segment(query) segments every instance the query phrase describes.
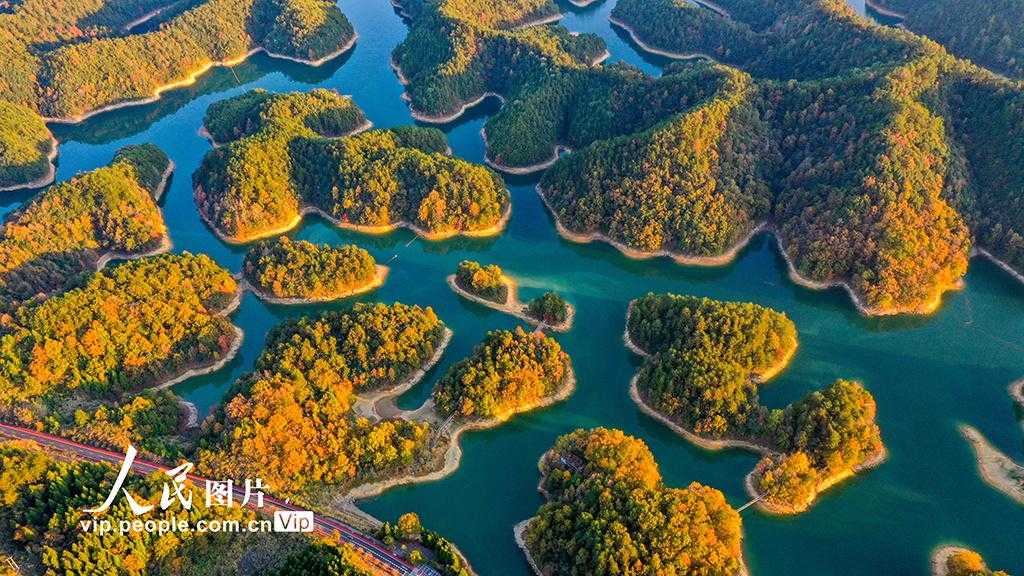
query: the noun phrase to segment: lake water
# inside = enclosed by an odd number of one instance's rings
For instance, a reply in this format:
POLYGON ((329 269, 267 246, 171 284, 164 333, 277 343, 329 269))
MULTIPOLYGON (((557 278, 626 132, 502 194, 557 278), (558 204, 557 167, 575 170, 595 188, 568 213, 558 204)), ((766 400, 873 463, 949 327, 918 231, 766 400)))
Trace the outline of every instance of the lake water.
MULTIPOLYGON (((514 213, 506 233, 497 239, 426 242, 403 230, 381 238, 341 232, 311 218, 291 236, 320 242, 359 244, 393 268, 385 287, 361 299, 432 306, 456 333, 442 363, 399 402, 404 408, 420 405, 443 370, 468 354, 489 330, 516 326, 514 318, 459 300, 444 281, 464 257, 496 263, 518 280, 526 299, 552 289, 565 295, 579 309, 574 331, 557 337, 573 359, 580 383, 573 397, 558 406, 517 418, 498 429, 464 435, 464 460, 457 472, 442 481, 395 489, 363 505, 369 512, 389 521, 408 510, 418 512, 426 525, 453 539, 482 575, 527 575, 530 571, 512 538, 512 525, 534 514, 539 505, 537 460, 558 436, 579 427, 612 426, 640 437, 653 449, 667 484, 681 487, 695 480, 722 489, 736 508, 746 502, 742 480, 758 458, 743 451, 704 453, 640 413, 628 398, 627 385, 639 363, 621 344, 627 301, 651 291, 703 295, 721 299, 753 301, 788 313, 799 329, 801 348, 790 369, 762 390, 766 404, 780 406, 842 377, 862 380, 878 401, 880 427, 892 457, 881 467, 827 492, 809 512, 793 518, 773 518, 750 508, 743 513, 745 555, 753 575, 800 576, 926 573, 931 549, 953 541, 979 549, 994 567, 1024 573, 1024 509, 981 482, 969 448, 955 429, 961 421, 978 427, 994 444, 1017 460, 1024 460, 1020 425, 1006 387, 1024 374, 1024 288, 992 264, 974 259, 963 291, 951 294, 937 315, 918 319, 868 319, 858 316, 845 294, 813 292, 791 284, 771 239, 757 238, 733 266, 709 269, 681 267, 667 260, 631 261, 604 244, 578 245, 562 241, 533 189, 537 178, 510 179, 514 213)), ((169 93, 156 104, 104 114, 78 126, 53 128, 62 143, 58 179, 107 164, 117 149, 129 143, 153 142, 166 150, 178 167, 162 206, 176 250, 206 253, 237 272, 245 250, 224 245, 199 221, 189 180, 209 146, 196 132, 210 103, 255 88, 283 91, 328 87, 352 96, 379 128, 411 123, 400 85, 387 65, 390 54, 408 30, 386 0, 342 0, 341 6, 362 36, 354 51, 318 70, 258 56, 232 69, 215 69, 191 87, 169 93)), ((241 354, 220 373, 186 382, 174 389, 206 413, 219 401, 232 381, 249 369, 264 343, 267 330, 283 320, 326 308, 268 306, 248 294, 233 320, 247 332, 241 354)), ((606 22, 613 0, 582 10, 563 4, 568 29, 601 34, 614 56, 656 74, 663 62, 642 56, 606 22)), ((446 129, 456 155, 475 161, 484 158, 479 129, 498 104, 490 101, 446 129)), ((29 194, 0 196, 0 214, 16 208, 29 194)))

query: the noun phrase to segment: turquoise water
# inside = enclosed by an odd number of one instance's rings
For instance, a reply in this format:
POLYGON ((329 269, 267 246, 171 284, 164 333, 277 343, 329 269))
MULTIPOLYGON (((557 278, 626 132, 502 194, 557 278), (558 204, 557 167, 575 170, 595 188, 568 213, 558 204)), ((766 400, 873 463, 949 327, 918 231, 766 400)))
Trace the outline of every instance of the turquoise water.
MULTIPOLYGON (((667 483, 679 487, 695 480, 722 489, 735 507, 747 501, 741 483, 757 457, 741 451, 711 454, 698 450, 637 411, 627 396, 627 383, 639 364, 621 345, 627 301, 650 291, 668 291, 755 302, 787 312, 800 329, 801 349, 790 369, 762 391, 766 403, 777 407, 841 377, 861 379, 878 400, 880 425, 892 458, 881 467, 828 492, 811 511, 795 518, 775 519, 751 509, 744 512, 746 558, 754 575, 801 575, 926 574, 929 552, 940 543, 957 542, 977 548, 994 566, 1024 574, 1024 509, 988 487, 977 477, 971 452, 956 430, 958 421, 974 425, 1007 454, 1024 461, 1021 430, 1005 387, 1024 374, 1024 288, 988 262, 974 260, 963 291, 950 295, 939 314, 925 319, 866 319, 857 315, 843 293, 810 291, 791 285, 770 238, 757 238, 733 266, 712 269, 684 268, 667 260, 631 261, 604 245, 576 245, 562 241, 533 189, 536 178, 510 179, 514 213, 507 231, 498 239, 425 242, 404 231, 380 238, 341 232, 311 218, 291 236, 323 242, 360 244, 393 268, 386 286, 362 299, 431 305, 456 333, 441 365, 399 402, 407 408, 421 404, 440 372, 467 354, 488 330, 516 326, 514 318, 459 300, 443 280, 463 257, 499 264, 518 280, 527 299, 549 289, 563 293, 579 309, 574 331, 557 337, 572 357, 580 382, 570 400, 544 411, 520 417, 498 429, 465 435, 462 468, 443 481, 396 489, 363 505, 383 520, 416 510, 427 525, 453 538, 481 574, 526 575, 530 572, 512 539, 512 525, 532 515, 543 501, 536 491, 538 458, 559 435, 579 427, 610 426, 643 438, 654 451, 667 483)), ((209 103, 256 87, 280 91, 329 87, 351 95, 378 127, 411 123, 400 86, 386 62, 408 30, 386 0, 342 0, 340 4, 362 36, 354 52, 317 70, 258 56, 233 69, 216 69, 191 87, 169 93, 159 103, 105 114, 78 126, 53 128, 62 143, 58 179, 108 163, 117 148, 130 143, 154 142, 168 152, 179 168, 162 203, 176 251, 205 252, 236 272, 245 250, 224 245, 199 221, 192 197, 189 178, 209 146, 196 132, 209 103)), ((221 398, 230 383, 249 368, 264 344, 266 331, 283 320, 326 308, 267 306, 248 294, 233 320, 247 332, 241 354, 221 372, 184 383, 175 389, 207 413, 221 398)), ((645 58, 606 23, 613 0, 582 10, 564 4, 569 29, 596 32, 606 39, 614 57, 658 74, 661 61, 645 58)), ((489 102, 446 129, 457 155, 476 161, 484 157, 478 129, 498 104, 489 102)), ((0 213, 10 212, 29 196, 25 194, 0 197, 0 213)))

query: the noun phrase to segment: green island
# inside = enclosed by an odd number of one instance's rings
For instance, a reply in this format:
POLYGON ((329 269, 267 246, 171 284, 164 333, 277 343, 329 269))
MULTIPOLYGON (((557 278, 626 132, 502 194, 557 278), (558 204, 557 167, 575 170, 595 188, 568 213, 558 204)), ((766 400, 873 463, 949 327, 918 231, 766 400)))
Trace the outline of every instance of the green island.
POLYGON ((996 2, 981 0, 965 0, 961 1, 945 0, 867 0, 868 6, 882 15, 899 20, 900 24, 912 31, 926 36, 942 45, 959 57, 971 60, 994 71, 1016 78, 1024 77, 1024 33, 1015 23, 1024 18, 1024 4, 1018 0, 1005 0, 996 2))
POLYGON ((174 453, 176 449, 162 440, 177 431, 188 410, 173 395, 154 392, 136 396, 141 390, 166 388, 189 377, 217 370, 233 357, 241 344, 242 334, 227 317, 239 302, 239 288, 231 275, 207 257, 187 254, 147 257, 110 267, 91 275, 84 284, 36 304, 25 304, 0 319, 0 416, 6 421, 122 449, 125 438, 137 441, 152 454, 174 453))
POLYGON ((445 134, 435 129, 408 127, 359 133, 370 125, 360 109, 349 99, 329 90, 318 89, 308 93, 276 94, 254 91, 211 105, 203 126, 218 146, 208 154, 193 177, 196 202, 204 219, 225 242, 242 243, 287 232, 300 222, 304 214, 314 212, 339 227, 382 234, 402 225, 431 240, 459 235, 490 236, 501 232, 510 214, 510 196, 501 178, 486 168, 449 156, 445 134))
POLYGON ((515 526, 516 540, 537 575, 563 576, 576 575, 608 576, 621 573, 624 566, 637 573, 738 575, 746 573, 741 550, 742 526, 739 513, 730 506, 720 491, 694 482, 684 489, 665 486, 653 455, 643 441, 613 429, 597 428, 590 430, 578 430, 558 438, 552 448, 542 456, 539 465, 542 477, 539 489, 547 500, 536 516, 515 526))
POLYGON ((354 245, 337 247, 305 241, 293 241, 284 236, 273 240, 261 241, 248 250, 243 263, 243 275, 250 288, 261 298, 273 303, 284 304, 322 302, 335 300, 372 290, 382 285, 388 274, 388 268, 379 265, 367 251, 354 245))
POLYGON ((500 267, 492 264, 484 266, 477 262, 467 260, 459 263, 456 273, 447 278, 448 285, 459 295, 474 302, 519 318, 530 324, 560 332, 566 332, 571 329, 576 310, 558 294, 549 292, 524 304, 518 297, 518 287, 513 279, 505 275, 500 267))
POLYGON ((989 569, 981 555, 972 550, 956 546, 944 546, 935 550, 932 556, 932 576, 1010 576, 1006 571, 993 571, 989 569))
POLYGON ((550 166, 538 188, 564 236, 575 241, 605 240, 632 257, 670 256, 685 264, 720 265, 731 261, 752 236, 763 230, 775 233, 794 281, 813 289, 840 287, 850 292, 859 310, 868 315, 926 314, 939 308, 944 293, 959 287, 973 253, 992 258, 1019 277, 1024 269, 1024 214, 1014 195, 1024 181, 1024 97, 1020 85, 947 53, 941 45, 907 31, 871 24, 840 0, 729 0, 716 4, 732 18, 695 4, 668 0, 622 0, 615 5, 612 18, 650 50, 691 61, 696 53, 718 62, 679 62, 654 79, 626 65, 594 66, 588 58, 601 50, 587 35, 562 38, 563 28, 552 26, 516 29, 514 25, 553 9, 543 2, 501 2, 473 8, 451 0, 401 3, 412 20, 410 35, 393 55, 415 110, 444 120, 488 93, 503 96, 506 105, 485 126, 488 161, 506 171, 529 171, 550 166), (561 147, 576 151, 558 159, 561 147))
POLYGON ((7 57, 0 78, 0 190, 43 186, 52 180, 52 161, 58 149, 43 121, 78 122, 97 113, 135 104, 156 101, 165 90, 190 84, 211 66, 236 64, 257 51, 316 66, 352 48, 357 34, 333 1, 325 0, 200 0, 185 3, 168 0, 85 0, 71 4, 58 0, 25 0, 11 4, 10 11, 0 14, 0 51, 7 57), (167 10, 170 14, 155 30, 133 34, 134 26, 167 10))
POLYGON ((108 166, 79 175, 46 190, 19 209, 7 215, 0 233, 0 310, 9 309, 20 302, 62 291, 80 282, 82 278, 102 267, 112 258, 131 258, 163 252, 170 248, 170 242, 162 214, 156 202, 162 194, 173 169, 173 164, 161 150, 151 145, 122 147, 108 166))
MULTIPOLYGON (((376 573, 371 565, 348 545, 340 545, 328 540, 317 540, 298 534, 287 535, 241 532, 228 538, 222 533, 190 531, 165 535, 143 531, 104 533, 80 529, 80 522, 93 517, 82 510, 102 502, 118 471, 109 464, 67 461, 29 441, 0 441, 0 496, 5 505, 0 511, 0 533, 10 544, 1 549, 0 560, 15 558, 24 574, 83 574, 94 570, 131 576, 156 575, 261 573, 276 576, 319 574, 342 576, 369 576, 376 573)), ((203 497, 203 485, 191 485, 187 486, 197 491, 189 511, 176 504, 164 511, 158 509, 146 518, 175 522, 252 521, 257 515, 246 508, 208 507, 203 497)), ((141 503, 159 504, 163 482, 157 477, 129 476, 123 486, 141 503)), ((115 523, 137 518, 123 500, 111 507, 104 517, 115 523)), ((19 575, 5 562, 0 574, 19 575)))
POLYGON ((572 392, 575 382, 569 358, 556 341, 541 334, 529 333, 518 327, 514 331, 502 330, 490 332, 482 343, 477 346, 470 357, 452 366, 435 386, 433 396, 434 405, 442 417, 454 416, 461 420, 503 421, 515 414, 551 404, 567 397, 572 392))
POLYGON ((630 303, 625 339, 629 348, 648 358, 629 386, 632 399, 648 414, 703 448, 714 450, 735 447, 761 452, 764 456, 747 479, 747 488, 762 510, 779 514, 795 514, 808 510, 820 492, 852 475, 880 464, 887 455, 875 422, 876 408, 872 395, 859 383, 841 380, 782 409, 768 409, 758 401, 758 384, 768 381, 783 370, 797 350, 796 328, 785 315, 754 304, 724 302, 685 296, 651 294, 630 303))

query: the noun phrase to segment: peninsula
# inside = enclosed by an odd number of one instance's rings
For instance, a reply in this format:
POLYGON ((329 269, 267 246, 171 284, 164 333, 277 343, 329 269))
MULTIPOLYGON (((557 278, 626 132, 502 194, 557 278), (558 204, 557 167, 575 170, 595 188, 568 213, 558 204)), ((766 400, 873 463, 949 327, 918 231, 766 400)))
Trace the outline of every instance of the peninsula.
POLYGON ((993 571, 989 569, 984 560, 979 554, 969 549, 956 546, 942 546, 934 551, 932 555, 932 576, 1010 576, 1005 571, 993 571))
POLYGON ((95 0, 70 4, 59 0, 37 0, 15 3, 0 21, 0 48, 7 58, 7 65, 0 72, 0 144, 5 151, 0 160, 0 190, 43 186, 51 180, 50 170, 57 153, 56 144, 44 122, 79 122, 101 112, 156 101, 164 91, 191 84, 212 66, 237 64, 256 52, 316 66, 347 51, 355 44, 356 33, 335 3, 323 0, 199 0, 179 9, 171 10, 160 26, 150 31, 136 33, 135 25, 171 7, 172 2, 163 0, 95 0))
POLYGON ((219 102, 210 107, 203 125, 219 146, 209 152, 192 178, 196 202, 204 219, 225 242, 243 243, 281 234, 296 226, 306 213, 316 213, 335 225, 368 233, 384 233, 403 225, 432 240, 459 235, 488 236, 501 232, 510 215, 510 196, 501 178, 485 167, 449 156, 445 134, 435 129, 408 127, 359 133, 370 125, 360 109, 348 98, 320 88, 308 93, 277 94, 255 91, 219 102))
POLYGON ((630 384, 630 395, 642 410, 704 449, 743 448, 764 455, 745 483, 760 510, 778 514, 795 514, 807 510, 822 491, 854 474, 882 463, 886 454, 875 419, 876 408, 873 396, 858 383, 841 380, 784 408, 770 410, 758 403, 758 385, 773 378, 785 368, 797 349, 796 328, 785 315, 754 304, 727 303, 693 297, 651 294, 630 303, 625 336, 627 345, 647 359, 630 384), (822 437, 822 430, 829 430, 829 437, 822 437))
POLYGON ((37 297, 60 292, 90 273, 102 268, 110 258, 129 259, 164 252, 170 248, 170 238, 157 202, 167 184, 173 165, 166 155, 154 145, 122 147, 108 166, 78 175, 44 191, 18 210, 8 214, 0 231, 0 310, 37 297))

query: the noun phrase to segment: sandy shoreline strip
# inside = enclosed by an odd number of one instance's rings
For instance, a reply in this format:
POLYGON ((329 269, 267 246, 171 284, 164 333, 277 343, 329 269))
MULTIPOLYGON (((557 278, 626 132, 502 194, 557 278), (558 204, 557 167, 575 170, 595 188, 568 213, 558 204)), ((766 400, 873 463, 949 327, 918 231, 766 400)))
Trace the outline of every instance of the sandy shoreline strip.
POLYGON ((527 304, 518 299, 518 287, 515 281, 510 277, 503 275, 502 279, 508 289, 507 303, 503 304, 491 301, 471 293, 459 286, 456 280, 457 276, 453 274, 446 278, 449 287, 458 295, 469 300, 497 311, 514 316, 534 326, 541 326, 557 332, 568 332, 572 327, 575 316, 575 309, 572 305, 568 305, 568 315, 566 321, 557 325, 548 324, 530 316, 525 311, 527 304))
POLYGON ((685 53, 675 52, 663 49, 657 48, 646 43, 634 29, 630 25, 619 19, 613 16, 609 16, 610 23, 626 32, 631 37, 632 41, 645 51, 655 55, 677 60, 707 59, 713 62, 718 62, 715 58, 705 53, 695 52, 685 53))
POLYGON ((800 274, 784 246, 783 241, 777 230, 767 223, 761 223, 722 255, 709 257, 699 257, 674 253, 670 251, 644 252, 633 249, 598 232, 589 234, 580 234, 569 231, 562 224, 557 213, 545 196, 542 187, 538 183, 536 190, 553 218, 557 231, 562 238, 571 242, 585 244, 597 241, 611 245, 628 258, 641 260, 667 256, 682 265, 699 266, 723 266, 732 263, 755 236, 761 233, 768 233, 774 236, 779 252, 786 263, 788 276, 793 283, 812 290, 821 291, 836 288, 842 289, 848 294, 859 313, 864 316, 930 315, 941 307, 946 291, 961 290, 965 284, 962 280, 951 286, 944 286, 928 303, 918 306, 908 306, 889 308, 870 307, 864 303, 862 297, 845 281, 820 282, 808 279, 800 274))
POLYGON ((892 18, 902 20, 906 20, 906 15, 884 7, 874 0, 865 0, 866 5, 879 14, 892 18))
POLYGON ((285 298, 275 297, 262 291, 246 278, 242 278, 240 282, 243 290, 249 290, 260 299, 268 303, 278 305, 306 305, 332 302, 372 291, 380 287, 385 283, 390 271, 389 267, 377 264, 374 278, 367 284, 341 293, 328 296, 303 298, 285 298))
MULTIPOLYGON (((369 226, 343 222, 334 218, 319 208, 308 205, 302 206, 298 214, 290 221, 278 227, 262 231, 254 235, 241 239, 226 236, 213 224, 201 209, 198 211, 202 220, 217 237, 226 244, 239 246, 253 243, 257 241, 278 236, 289 232, 301 224, 305 216, 316 215, 340 229, 353 231, 369 235, 384 235, 401 228, 408 229, 423 239, 431 241, 441 241, 456 237, 479 238, 493 237, 502 233, 511 217, 511 201, 502 218, 493 226, 478 230, 464 231, 456 230, 439 233, 428 232, 411 223, 400 221, 393 224, 377 226, 369 226)), ((199 186, 198 191, 203 192, 199 186)))
POLYGON ((563 152, 571 153, 572 149, 562 144, 557 144, 554 149, 550 158, 535 164, 523 166, 509 166, 501 163, 495 160, 491 157, 487 135, 486 126, 480 129, 480 134, 483 140, 485 149, 485 163, 500 172, 515 175, 526 175, 546 170, 558 162, 563 152))
POLYGON ((1007 263, 999 259, 985 249, 974 247, 971 256, 980 256, 990 261, 1003 270, 1020 283, 1024 284, 1024 274, 1016 270, 1007 263))
POLYGON ((1002 493, 1019 504, 1024 505, 1024 467, 1018 464, 988 442, 986 438, 977 429, 965 424, 960 424, 958 429, 970 445, 975 456, 978 471, 983 480, 993 488, 1002 493))
POLYGON ((970 552, 970 550, 962 547, 951 545, 944 545, 934 550, 931 556, 931 570, 933 576, 946 576, 948 572, 948 560, 955 554, 962 552, 970 552))
POLYGON ((28 182, 2 187, 0 187, 0 192, 5 192, 41 188, 54 182, 56 173, 56 167, 55 162, 58 156, 59 141, 51 134, 50 137, 50 149, 47 155, 48 166, 47 173, 39 178, 28 182))
POLYGON ((276 59, 283 59, 315 67, 319 66, 351 49, 358 38, 358 34, 354 34, 352 38, 339 50, 316 60, 309 60, 272 53, 261 47, 252 48, 248 52, 236 57, 218 61, 211 61, 188 73, 180 80, 172 82, 156 87, 150 96, 106 105, 74 116, 66 117, 42 117, 46 123, 66 124, 77 124, 95 116, 108 112, 125 108, 150 104, 159 100, 164 92, 189 86, 197 82, 201 76, 214 67, 230 67, 240 64, 256 53, 265 52, 269 56, 276 59))
POLYGON ((1011 384, 1008 389, 1009 394, 1017 404, 1020 409, 1024 411, 1024 378, 1011 384))

